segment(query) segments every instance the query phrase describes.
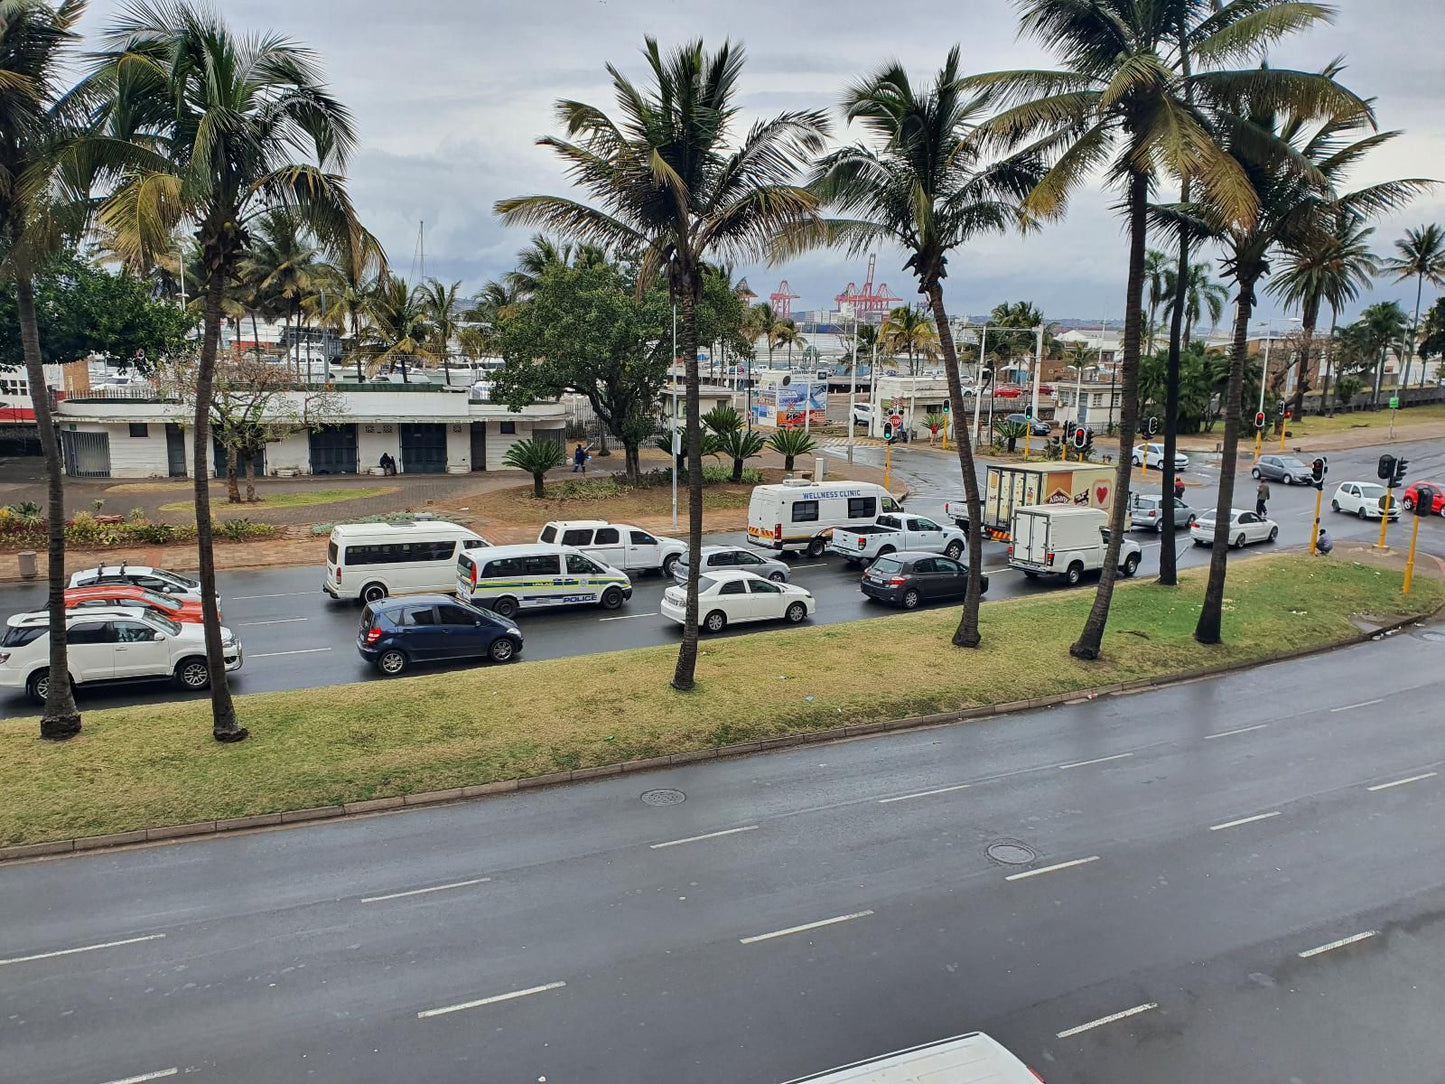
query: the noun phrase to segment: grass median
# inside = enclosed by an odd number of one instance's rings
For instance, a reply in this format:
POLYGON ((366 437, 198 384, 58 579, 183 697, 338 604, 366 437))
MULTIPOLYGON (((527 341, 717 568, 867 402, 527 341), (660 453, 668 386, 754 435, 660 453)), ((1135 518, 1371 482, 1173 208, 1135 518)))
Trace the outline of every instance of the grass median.
POLYGON ((232 747, 212 742, 207 701, 86 712, 84 733, 66 744, 41 743, 34 718, 0 721, 0 845, 36 842, 443 789, 881 720, 1012 701, 1348 641, 1358 635, 1351 614, 1386 616, 1425 612, 1445 599, 1443 581, 1417 576, 1411 597, 1401 596, 1399 571, 1343 560, 1312 559, 1296 553, 1237 562, 1230 568, 1223 645, 1203 648, 1190 638, 1205 583, 1202 569, 1185 573, 1177 590, 1137 581, 1117 590, 1102 661, 1082 664, 1066 654, 1092 601, 1093 591, 1064 592, 987 604, 983 613, 984 646, 974 653, 950 647, 956 607, 849 623, 782 630, 703 642, 696 692, 681 696, 668 688, 676 653, 673 646, 427 674, 398 680, 243 696, 238 707, 252 739, 232 747))

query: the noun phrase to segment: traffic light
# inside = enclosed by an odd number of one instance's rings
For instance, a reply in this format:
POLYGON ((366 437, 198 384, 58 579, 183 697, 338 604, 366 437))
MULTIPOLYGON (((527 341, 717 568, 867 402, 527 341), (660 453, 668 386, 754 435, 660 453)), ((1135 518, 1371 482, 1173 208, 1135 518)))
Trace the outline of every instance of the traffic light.
POLYGON ((1284 400, 1280 399, 1276 405, 1276 413, 1279 418, 1285 418, 1288 414, 1284 400))
POLYGON ((1072 438, 1073 445, 1078 449, 1084 449, 1087 445, 1089 441, 1089 433, 1083 426, 1075 426, 1072 438))
POLYGON ((1406 476, 1408 461, 1405 457, 1398 457, 1394 463, 1394 473, 1391 485, 1397 487, 1402 484, 1406 476))
POLYGON ((1283 416, 1285 420, 1291 419, 1292 415, 1292 411, 1289 409, 1285 409, 1283 412, 1283 416))
POLYGON ((891 443, 894 435, 892 421, 884 421, 882 428, 882 436, 885 441, 891 443))
POLYGON ((1267 421, 1265 412, 1261 410, 1256 413, 1255 418, 1255 426, 1257 430, 1264 430, 1267 421))
POLYGON ((1160 426, 1159 419, 1153 415, 1145 419, 1143 423, 1143 431, 1146 438, 1152 438, 1159 432, 1160 426))
POLYGON ((1416 487, 1416 493, 1413 511, 1416 516, 1423 517, 1432 515, 1439 492, 1435 487, 1427 483, 1422 483, 1416 487))
POLYGON ((947 416, 950 412, 950 402, 948 399, 944 399, 942 406, 942 413, 947 416))
POLYGON ((1313 482, 1317 488, 1321 488, 1328 469, 1327 465, 1327 461, 1325 457, 1317 457, 1312 461, 1311 468, 1311 474, 1313 482))
POLYGON ((1392 484, 1395 471, 1395 456, 1388 454, 1384 454, 1379 457, 1377 468, 1377 477, 1392 484))

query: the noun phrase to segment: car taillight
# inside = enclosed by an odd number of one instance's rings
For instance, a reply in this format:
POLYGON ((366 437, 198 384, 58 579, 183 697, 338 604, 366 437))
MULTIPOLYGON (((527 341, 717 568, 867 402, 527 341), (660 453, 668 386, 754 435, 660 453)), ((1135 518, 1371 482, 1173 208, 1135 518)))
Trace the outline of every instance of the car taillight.
POLYGON ((887 582, 892 586, 903 586, 907 580, 901 577, 893 577, 887 582))
POLYGON ((470 568, 469 581, 471 587, 475 588, 477 584, 477 567, 475 563, 472 563, 470 568))
POLYGON ((336 581, 339 586, 342 581, 342 568, 338 564, 336 571, 336 581))
POLYGON ((782 537, 782 523, 776 523, 773 534, 774 540, 781 541, 782 537))
POLYGON ((1054 561, 1056 555, 1052 552, 1048 552, 1046 556, 1046 563, 1051 565, 1054 561))
POLYGON ((859 537, 857 541, 857 548, 861 549, 865 548, 865 538, 859 537))
POLYGON ((1012 556, 1014 552, 1014 546, 1010 543, 1007 548, 1007 555, 1012 556))
POLYGON ((379 627, 373 626, 366 631, 365 636, 365 644, 370 645, 375 644, 381 637, 383 630, 379 627))
POLYGON ((1030 1067, 1029 1068, 1030 1073, 1042 1084, 1046 1084, 1043 1077, 1035 1070, 1030 1067))

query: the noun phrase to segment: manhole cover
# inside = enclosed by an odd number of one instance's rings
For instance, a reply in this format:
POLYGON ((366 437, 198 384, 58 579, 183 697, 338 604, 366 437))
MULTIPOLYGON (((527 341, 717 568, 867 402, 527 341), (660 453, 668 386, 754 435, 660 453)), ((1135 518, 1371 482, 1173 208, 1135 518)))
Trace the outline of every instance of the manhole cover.
POLYGON ((986 850, 989 857, 1001 863, 1013 865, 1025 865, 1033 861, 1036 857, 1035 852, 1024 844, 1013 842, 1001 842, 990 845, 986 850))
POLYGON ((670 788, 660 788, 647 791, 641 794, 642 803, 652 806, 670 806, 684 802, 686 798, 685 793, 679 790, 670 788))
POLYGON ((1421 637, 1429 641, 1436 642, 1445 642, 1445 632, 1433 631, 1426 631, 1420 634, 1421 637))

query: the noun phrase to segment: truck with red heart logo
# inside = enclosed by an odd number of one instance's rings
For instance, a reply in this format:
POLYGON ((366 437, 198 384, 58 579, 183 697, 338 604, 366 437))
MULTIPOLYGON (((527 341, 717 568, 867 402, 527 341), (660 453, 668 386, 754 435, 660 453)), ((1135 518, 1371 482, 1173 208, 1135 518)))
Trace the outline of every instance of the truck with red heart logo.
MULTIPOLYGON (((1011 541, 1014 509, 1021 506, 1052 505, 1100 509, 1107 513, 1113 508, 1116 469, 1112 466, 1045 464, 1034 465, 988 464, 986 472, 986 482, 982 505, 982 528, 985 538, 1003 542, 1011 541)), ((966 533, 970 528, 966 501, 952 500, 944 503, 944 512, 966 533)))

